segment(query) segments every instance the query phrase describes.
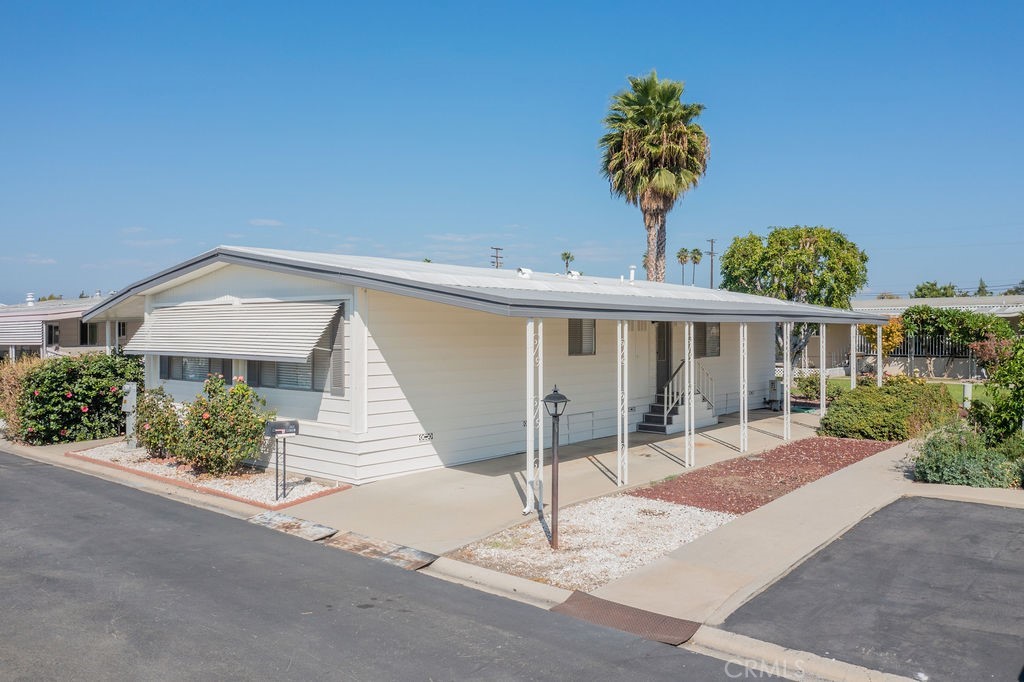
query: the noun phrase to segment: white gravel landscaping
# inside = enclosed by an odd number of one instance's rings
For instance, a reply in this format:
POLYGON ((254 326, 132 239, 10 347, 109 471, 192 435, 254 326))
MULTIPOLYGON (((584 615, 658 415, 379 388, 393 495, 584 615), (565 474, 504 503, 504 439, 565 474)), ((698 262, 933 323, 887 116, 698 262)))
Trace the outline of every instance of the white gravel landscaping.
POLYGON ((561 509, 559 513, 559 550, 552 550, 544 529, 536 518, 462 548, 453 554, 454 558, 489 568, 569 589, 590 591, 656 560, 671 551, 708 533, 737 517, 731 514, 626 495, 613 495, 561 509))
POLYGON ((118 442, 75 453, 89 458, 116 464, 124 467, 201 487, 220 491, 242 499, 270 506, 294 502, 335 488, 300 477, 289 477, 287 484, 288 496, 275 501, 275 481, 273 471, 252 470, 230 476, 195 475, 187 466, 180 466, 172 461, 151 460, 143 448, 131 448, 124 442, 118 442))

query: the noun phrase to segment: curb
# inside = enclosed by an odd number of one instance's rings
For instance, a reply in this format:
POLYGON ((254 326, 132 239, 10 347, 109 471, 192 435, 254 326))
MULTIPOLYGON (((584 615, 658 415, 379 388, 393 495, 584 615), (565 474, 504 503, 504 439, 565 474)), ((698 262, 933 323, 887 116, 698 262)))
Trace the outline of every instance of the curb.
POLYGON ((742 666, 793 680, 822 680, 834 682, 918 682, 912 678, 886 673, 850 663, 788 648, 708 626, 702 626, 688 642, 680 647, 688 650, 707 655, 742 666))
POLYGON ((460 584, 479 590, 529 604, 546 610, 564 602, 573 593, 569 590, 502 573, 445 557, 439 557, 430 565, 419 570, 418 573, 460 584))
POLYGON ((113 469, 195 492, 216 496, 271 511, 278 511, 348 489, 352 486, 341 486, 329 489, 298 499, 275 505, 264 503, 234 495, 227 492, 155 474, 151 472, 143 471, 105 460, 95 459, 82 454, 81 451, 68 451, 63 454, 67 457, 113 469))

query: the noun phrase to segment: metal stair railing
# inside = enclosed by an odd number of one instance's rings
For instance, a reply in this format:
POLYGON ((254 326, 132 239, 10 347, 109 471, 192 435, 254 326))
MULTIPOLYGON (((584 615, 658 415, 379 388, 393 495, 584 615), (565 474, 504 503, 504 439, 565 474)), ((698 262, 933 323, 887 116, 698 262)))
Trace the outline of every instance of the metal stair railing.
MULTIPOLYGON (((684 380, 681 371, 685 364, 685 360, 679 364, 661 390, 663 401, 663 423, 667 426, 669 422, 669 414, 674 408, 683 403, 685 396, 685 389, 684 380)), ((695 377, 694 393, 706 402, 714 412, 714 380, 711 374, 700 363, 694 361, 695 377)))

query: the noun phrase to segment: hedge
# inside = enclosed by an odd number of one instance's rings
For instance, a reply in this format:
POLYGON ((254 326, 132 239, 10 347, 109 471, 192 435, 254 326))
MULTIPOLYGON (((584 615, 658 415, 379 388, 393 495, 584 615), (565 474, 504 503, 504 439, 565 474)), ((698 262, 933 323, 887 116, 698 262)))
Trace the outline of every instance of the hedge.
POLYGON ((863 386, 841 395, 832 402, 821 422, 819 433, 830 436, 888 441, 904 441, 956 420, 959 409, 943 386, 935 384, 927 384, 910 379, 904 379, 891 382, 881 387, 873 386, 863 386))

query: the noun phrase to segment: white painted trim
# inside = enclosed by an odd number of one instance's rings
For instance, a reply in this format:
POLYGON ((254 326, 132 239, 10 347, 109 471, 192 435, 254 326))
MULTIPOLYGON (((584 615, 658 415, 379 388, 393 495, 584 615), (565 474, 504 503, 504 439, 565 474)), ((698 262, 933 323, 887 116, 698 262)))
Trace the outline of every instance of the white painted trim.
POLYGON ((818 363, 819 367, 819 416, 822 417, 826 414, 827 374, 825 365, 826 349, 826 331, 827 325, 823 324, 819 324, 819 359, 818 363))
POLYGON ((879 324, 880 325, 876 325, 876 386, 881 387, 883 383, 883 357, 882 353, 883 333, 883 326, 879 324))
POLYGON ((749 391, 748 384, 748 330, 746 322, 741 322, 739 329, 740 382, 740 394, 739 398, 740 404, 740 452, 745 453, 748 449, 748 395, 749 391))
POLYGON ((851 323, 850 328, 850 352, 849 357, 850 379, 850 386, 851 390, 856 388, 857 362, 856 339, 857 333, 857 329, 856 325, 851 323))
POLYGON ((351 408, 352 432, 357 433, 366 433, 368 428, 368 320, 369 314, 366 288, 358 288, 356 292, 349 321, 350 332, 352 339, 351 377, 352 383, 351 408))
POLYGON ((793 377, 792 366, 792 358, 791 349, 793 326, 793 322, 785 322, 783 325, 784 347, 783 410, 783 440, 788 441, 792 439, 792 433, 791 386, 793 377))

